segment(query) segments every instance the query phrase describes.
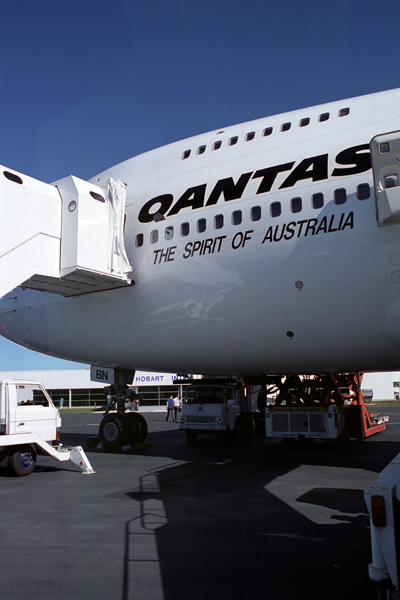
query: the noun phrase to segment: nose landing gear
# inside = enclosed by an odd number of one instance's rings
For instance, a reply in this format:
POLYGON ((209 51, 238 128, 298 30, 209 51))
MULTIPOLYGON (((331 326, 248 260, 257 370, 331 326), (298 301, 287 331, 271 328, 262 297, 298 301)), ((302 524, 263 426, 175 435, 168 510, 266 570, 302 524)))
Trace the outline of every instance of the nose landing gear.
POLYGON ((130 405, 140 398, 133 389, 128 387, 127 378, 131 382, 133 378, 132 372, 128 372, 128 376, 123 372, 119 379, 119 383, 104 388, 104 392, 108 397, 108 404, 99 428, 99 433, 100 441, 106 449, 117 450, 128 444, 132 446, 139 443, 144 443, 146 439, 148 431, 147 423, 144 417, 137 412, 126 412, 126 404, 130 405), (112 412, 115 408, 117 412, 112 412))

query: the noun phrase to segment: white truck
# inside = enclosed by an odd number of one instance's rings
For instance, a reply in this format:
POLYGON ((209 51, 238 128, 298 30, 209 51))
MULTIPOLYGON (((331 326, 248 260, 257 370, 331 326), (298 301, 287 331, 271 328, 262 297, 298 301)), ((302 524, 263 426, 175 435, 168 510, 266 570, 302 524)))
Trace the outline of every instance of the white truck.
POLYGON ((216 378, 208 380, 180 380, 179 385, 191 382, 186 390, 180 422, 179 429, 185 432, 188 441, 194 441, 199 434, 212 434, 226 432, 233 432, 237 437, 241 437, 246 431, 255 431, 258 424, 258 415, 253 397, 242 383, 235 383, 231 380, 220 380, 216 378))
POLYGON ((399 600, 400 596, 399 568, 400 548, 400 454, 398 454, 386 468, 379 475, 379 485, 372 485, 364 490, 364 496, 370 516, 372 557, 372 561, 369 565, 369 576, 371 581, 376 587, 378 600, 399 600))
POLYGON ((66 447, 59 442, 60 438, 61 418, 58 410, 53 404, 49 396, 40 383, 22 380, 0 380, 0 465, 9 467, 17 476, 29 475, 34 469, 38 453, 45 453, 60 461, 70 460, 81 469, 84 474, 90 474, 95 472, 81 447, 66 447))

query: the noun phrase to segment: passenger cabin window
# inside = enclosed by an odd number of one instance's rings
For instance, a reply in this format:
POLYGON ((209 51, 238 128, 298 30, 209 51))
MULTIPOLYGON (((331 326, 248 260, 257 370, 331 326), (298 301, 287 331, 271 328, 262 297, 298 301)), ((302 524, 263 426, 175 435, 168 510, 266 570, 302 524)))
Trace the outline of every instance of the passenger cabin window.
POLYGON ((251 221, 259 221, 261 218, 261 207, 259 206, 254 206, 256 207, 252 207, 250 211, 250 217, 251 221))
POLYGON ((270 213, 271 217, 279 217, 281 214, 281 203, 279 202, 275 202, 270 204, 270 213))
POLYGON ((324 113, 320 115, 319 114, 318 120, 319 122, 323 122, 328 120, 330 116, 330 114, 328 113, 324 113))
POLYGON ((340 109, 338 113, 338 116, 341 117, 347 116, 350 112, 350 109, 348 108, 342 108, 344 109, 340 109))
POLYGON ((273 128, 272 127, 268 127, 263 130, 262 135, 264 137, 266 137, 272 134, 273 130, 273 128))
POLYGON ((197 231, 198 233, 202 233, 206 231, 206 219, 199 219, 197 222, 197 231))
POLYGON ((341 205, 345 203, 346 203, 347 197, 346 191, 343 187, 334 191, 334 203, 337 205, 341 205))
POLYGON ((254 139, 255 137, 255 132, 251 132, 247 133, 245 137, 245 141, 250 141, 254 139))
POLYGON ((281 128, 281 132, 284 132, 290 130, 291 126, 291 123, 289 122, 282 124, 281 128))
POLYGON ((312 196, 312 207, 315 209, 321 209, 324 205, 324 197, 322 193, 317 193, 312 196))
POLYGON ((142 234, 137 234, 135 241, 135 246, 139 248, 139 247, 143 246, 144 240, 144 235, 142 234))
POLYGON ((393 188, 399 186, 399 178, 397 174, 391 174, 384 177, 384 185, 385 189, 393 188))
POLYGON ((190 156, 191 152, 191 150, 188 150, 184 151, 182 155, 182 159, 186 159, 190 156))
POLYGON ((197 150, 197 154, 200 155, 204 153, 206 149, 206 146, 204 145, 202 146, 200 146, 197 150))
POLYGON ((174 228, 171 226, 167 226, 165 230, 165 240, 172 240, 174 236, 174 228))
POLYGON ((370 195, 370 188, 369 184, 366 183, 358 185, 356 193, 358 201, 359 200, 365 200, 369 199, 370 195))
POLYGON ((297 213, 301 212, 302 208, 302 200, 300 197, 296 197, 291 200, 291 212, 293 213, 297 213))
POLYGON ((300 127, 304 127, 308 125, 309 125, 310 121, 310 118, 304 118, 300 120, 299 125, 300 127))
POLYGON ((216 150, 220 149, 222 145, 222 141, 218 141, 214 143, 212 147, 212 150, 216 150))
POLYGON ((238 140, 238 137, 236 136, 231 138, 230 137, 228 144, 229 146, 233 146, 233 145, 237 144, 238 140))
POLYGON ((224 222, 224 216, 220 214, 221 215, 216 215, 214 219, 214 227, 215 229, 219 229, 223 228, 224 222))
POLYGON ((242 222, 242 212, 241 210, 237 210, 232 213, 232 224, 235 225, 240 225, 242 222))
POLYGON ((188 236, 190 232, 190 226, 188 222, 186 222, 181 224, 180 233, 181 231, 181 236, 184 237, 188 236))
POLYGON ((150 234, 150 243, 154 244, 158 242, 158 236, 159 238, 158 230, 152 230, 150 234))

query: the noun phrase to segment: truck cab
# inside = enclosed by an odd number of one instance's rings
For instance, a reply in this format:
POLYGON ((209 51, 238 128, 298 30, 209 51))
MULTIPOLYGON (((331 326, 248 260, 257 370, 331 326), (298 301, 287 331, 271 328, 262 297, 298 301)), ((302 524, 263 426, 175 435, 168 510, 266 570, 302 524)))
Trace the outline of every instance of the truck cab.
POLYGON ((242 384, 212 383, 194 383, 187 388, 183 404, 179 429, 185 432, 186 436, 191 442, 200 434, 212 434, 230 431, 235 432, 239 435, 246 427, 247 421, 251 420, 251 413, 245 388, 242 384))
POLYGON ((61 426, 61 418, 58 410, 53 404, 47 393, 40 383, 21 380, 4 380, 0 382, 0 434, 15 434, 35 432, 39 434, 44 441, 51 442, 57 439, 57 433, 61 426))

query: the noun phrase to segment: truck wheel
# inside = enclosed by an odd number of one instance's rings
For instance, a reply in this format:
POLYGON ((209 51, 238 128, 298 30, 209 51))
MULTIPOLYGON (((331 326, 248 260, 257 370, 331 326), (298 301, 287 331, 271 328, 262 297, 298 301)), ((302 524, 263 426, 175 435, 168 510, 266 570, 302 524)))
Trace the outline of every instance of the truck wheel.
POLYGON ((185 431, 186 437, 188 440, 188 441, 192 442, 196 440, 198 433, 197 431, 193 430, 186 429, 185 431))
POLYGON ((105 416, 102 420, 99 427, 99 436, 101 442, 106 449, 121 449, 124 444, 128 442, 127 438, 128 432, 125 423, 124 415, 112 413, 105 416))
POLYGON ((26 446, 19 448, 15 449, 9 457, 8 460, 8 465, 11 470, 18 476, 22 476, 29 475, 33 471, 36 464, 37 453, 35 448, 32 446, 26 446))
POLYGON ((130 427, 134 426, 135 431, 129 437, 129 441, 131 444, 138 443, 144 443, 146 439, 148 431, 148 427, 146 419, 140 414, 136 412, 126 413, 125 417, 130 427))

